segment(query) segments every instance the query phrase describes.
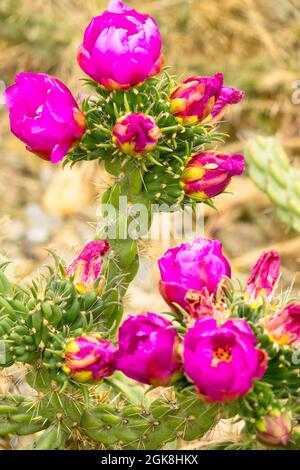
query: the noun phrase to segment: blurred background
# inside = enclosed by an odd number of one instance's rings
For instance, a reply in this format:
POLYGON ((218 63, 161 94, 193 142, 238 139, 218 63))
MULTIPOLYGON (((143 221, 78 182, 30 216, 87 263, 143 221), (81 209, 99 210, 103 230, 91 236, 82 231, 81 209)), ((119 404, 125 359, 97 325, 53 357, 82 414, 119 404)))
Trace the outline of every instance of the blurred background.
MULTIPOLYGON (((292 104, 293 85, 300 77, 299 65, 300 61, 300 0, 142 0, 127 0, 128 4, 155 17, 162 32, 166 62, 179 80, 193 74, 206 75, 220 71, 224 74, 226 84, 243 89, 247 92, 247 99, 228 113, 222 129, 230 135, 225 145, 220 148, 223 152, 242 151, 246 140, 255 135, 275 135, 286 149, 295 165, 300 152, 300 105, 292 104)), ((95 225, 99 194, 107 185, 106 176, 96 162, 86 163, 71 170, 51 165, 26 152, 23 145, 9 131, 8 116, 2 105, 0 111, 0 144, 1 154, 0 177, 0 255, 13 261, 10 270, 13 277, 24 280, 39 271, 47 257, 46 247, 52 247, 69 262, 82 245, 92 237, 95 225)), ((76 62, 76 53, 88 22, 105 8, 107 2, 100 0, 0 0, 0 78, 7 86, 13 82, 15 74, 24 70, 50 73, 65 81, 75 95, 84 87, 80 79, 84 76, 76 62)), ((226 255, 231 259, 236 274, 245 279, 261 251, 272 247, 280 251, 283 264, 283 288, 293 285, 297 291, 299 287, 300 236, 282 224, 276 217, 274 209, 266 196, 258 190, 247 175, 234 181, 230 188, 233 193, 220 196, 216 201, 218 212, 205 208, 205 236, 218 238, 223 242, 226 255)), ((157 291, 158 274, 155 260, 173 243, 165 240, 143 243, 140 272, 130 288, 126 301, 126 312, 135 313, 151 308, 154 312, 166 308, 157 291)))

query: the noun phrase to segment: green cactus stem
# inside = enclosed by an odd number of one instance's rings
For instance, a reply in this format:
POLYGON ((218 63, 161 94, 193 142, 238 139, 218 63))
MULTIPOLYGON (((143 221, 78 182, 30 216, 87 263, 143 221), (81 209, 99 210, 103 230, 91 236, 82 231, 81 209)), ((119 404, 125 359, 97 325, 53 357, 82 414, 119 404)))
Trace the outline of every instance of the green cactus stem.
POLYGON ((259 189, 267 195, 275 207, 278 218, 284 223, 298 232, 300 232, 300 170, 293 166, 290 162, 282 146, 273 138, 267 138, 259 137, 249 141, 246 146, 245 151, 245 155, 248 167, 249 175, 259 189))

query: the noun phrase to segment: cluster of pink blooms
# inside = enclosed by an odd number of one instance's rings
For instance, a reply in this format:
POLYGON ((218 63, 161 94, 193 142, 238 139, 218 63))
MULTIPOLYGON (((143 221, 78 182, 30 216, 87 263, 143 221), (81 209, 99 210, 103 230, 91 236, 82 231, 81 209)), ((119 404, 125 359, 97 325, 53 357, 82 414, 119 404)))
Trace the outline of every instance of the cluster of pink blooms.
MULTIPOLYGON (((159 261, 161 275, 160 288, 162 295, 171 308, 178 313, 184 308, 189 317, 186 333, 182 339, 171 321, 151 312, 144 315, 132 316, 125 320, 119 331, 118 348, 114 348, 108 341, 89 335, 69 340, 65 356, 65 370, 76 380, 98 380, 112 373, 117 369, 136 381, 157 386, 169 386, 184 374, 193 382, 203 400, 211 402, 224 402, 236 400, 250 391, 255 381, 261 379, 266 371, 268 360, 266 353, 257 347, 258 341, 249 325, 243 318, 228 318, 225 307, 216 300, 217 291, 224 280, 231 277, 230 264, 222 252, 222 246, 219 241, 199 238, 191 244, 186 243, 174 248, 169 249, 159 261)), ((279 277, 280 261, 278 253, 273 251, 263 253, 255 265, 244 290, 244 301, 250 305, 271 297, 279 277)), ((279 344, 290 345, 300 340, 300 303, 292 303, 265 319, 264 327, 271 340, 279 344)), ((101 272, 101 258, 110 250, 106 242, 99 240, 90 243, 72 264, 70 271, 79 284, 81 290, 83 284, 90 288, 101 272), (95 275, 94 266, 98 267, 95 275)))
MULTIPOLYGON (((118 370, 138 382, 159 386, 168 386, 184 374, 193 382, 203 400, 221 402, 234 400, 246 394, 257 380, 262 378, 267 367, 268 358, 265 352, 258 348, 258 340, 245 319, 228 318, 223 304, 217 301, 217 293, 224 279, 231 277, 231 268, 218 241, 199 238, 191 244, 186 243, 167 251, 159 261, 161 275, 160 292, 167 303, 178 316, 183 308, 189 317, 186 333, 182 339, 171 321, 153 313, 127 318, 120 328, 117 348, 97 334, 86 334, 79 338, 70 338, 66 344, 64 369, 75 381, 98 381, 118 370)), ((102 87, 108 90, 126 90, 139 85, 160 72, 163 62, 161 35, 154 19, 125 6, 120 0, 111 0, 106 11, 93 19, 87 28, 78 55, 78 62, 83 71, 102 87)), ((4 96, 9 112, 12 132, 26 144, 27 149, 41 157, 54 163, 61 161, 84 136, 87 126, 85 117, 69 89, 58 79, 42 73, 20 73, 12 86, 5 91, 4 96)), ((225 85, 222 73, 216 73, 213 77, 195 76, 188 78, 169 95, 169 108, 179 126, 196 126, 200 124, 213 124, 221 120, 228 106, 241 102, 245 92, 225 85)), ((197 200, 214 197, 224 191, 233 176, 242 174, 245 160, 241 154, 224 154, 213 151, 206 151, 196 155, 191 155, 181 175, 180 184, 187 196, 197 200)), ((154 150, 163 134, 154 117, 136 111, 120 117, 115 123, 111 131, 112 142, 124 155, 139 158, 154 150)), ((111 248, 107 240, 97 240, 89 243, 67 270, 67 276, 72 279, 80 293, 86 293, 99 286, 105 258, 111 248)), ((270 301, 279 276, 280 260, 277 252, 271 251, 262 254, 254 267, 243 293, 245 302, 256 306, 265 299, 270 301)), ((300 303, 291 303, 264 320, 264 327, 271 340, 278 344, 289 346, 300 340, 300 303)), ((268 428, 269 422, 261 423, 261 433, 268 428)), ((278 420, 276 413, 270 420, 278 420)))
MULTIPOLYGON (((159 261, 161 277, 159 287, 161 294, 178 319, 180 315, 186 331, 184 335, 179 334, 173 322, 152 312, 127 318, 120 327, 117 347, 94 332, 66 340, 63 371, 77 382, 97 382, 119 370, 135 381, 154 386, 169 386, 185 375, 194 385, 202 400, 209 402, 230 402, 248 393, 256 381, 262 379, 268 366, 267 352, 259 348, 258 339, 245 319, 230 317, 223 302, 217 295, 226 279, 231 278, 231 266, 223 253, 220 241, 201 238, 169 249, 159 261)), ((108 90, 126 90, 140 85, 161 71, 163 60, 161 35, 154 19, 124 5, 121 0, 111 0, 107 10, 99 16, 93 18, 86 30, 77 57, 80 68, 100 86, 108 90)), ((41 73, 23 73, 16 76, 15 84, 6 89, 3 96, 9 112, 11 131, 25 144, 28 150, 53 163, 61 161, 83 138, 87 129, 86 118, 69 89, 57 78, 41 73)), ((223 74, 217 73, 213 76, 190 76, 169 95, 169 107, 176 128, 216 123, 222 119, 228 107, 241 101, 245 95, 243 91, 224 85, 223 74)), ((224 154, 214 151, 206 151, 189 157, 180 177, 180 185, 188 197, 198 200, 214 197, 225 190, 233 176, 242 174, 244 170, 244 157, 240 154, 224 154)), ((111 142, 122 154, 139 159, 156 149, 165 129, 159 129, 155 117, 139 112, 123 114, 111 128, 111 142)), ((81 295, 100 288, 104 282, 103 267, 110 248, 108 240, 97 240, 89 242, 67 270, 67 277, 72 280, 81 295)), ((245 303, 255 308, 265 301, 270 302, 280 273, 280 258, 276 251, 262 253, 254 267, 242 294, 245 303)), ((288 347, 300 341, 300 302, 293 302, 262 320, 265 332, 274 343, 288 347)), ((291 419, 275 409, 257 423, 258 434, 265 442, 286 444, 291 430, 291 419)))
MULTIPOLYGON (((163 63, 161 35, 155 20, 146 14, 142 14, 125 6, 120 0, 111 0, 107 10, 99 16, 93 18, 85 32, 82 44, 79 49, 78 62, 83 71, 99 84, 108 90, 120 89, 125 90, 141 84, 147 79, 159 73, 163 63)), ((86 131, 86 120, 70 90, 57 78, 41 73, 20 73, 16 78, 15 83, 4 92, 5 104, 9 108, 11 130, 19 139, 25 143, 28 150, 53 163, 59 162, 79 143, 86 131)), ((188 78, 172 92, 169 99, 170 109, 177 121, 186 126, 209 122, 214 123, 222 118, 228 106, 241 101, 245 95, 242 91, 223 85, 223 74, 217 73, 212 77, 203 77, 199 76, 188 78)), ((242 174, 244 167, 243 155, 225 155, 215 152, 205 152, 191 157, 181 180, 182 187, 188 196, 197 199, 205 199, 221 193, 229 183, 232 176, 242 174)), ((112 131, 112 142, 125 155, 140 158, 155 148, 162 134, 153 117, 139 112, 123 115, 116 123, 112 131)))

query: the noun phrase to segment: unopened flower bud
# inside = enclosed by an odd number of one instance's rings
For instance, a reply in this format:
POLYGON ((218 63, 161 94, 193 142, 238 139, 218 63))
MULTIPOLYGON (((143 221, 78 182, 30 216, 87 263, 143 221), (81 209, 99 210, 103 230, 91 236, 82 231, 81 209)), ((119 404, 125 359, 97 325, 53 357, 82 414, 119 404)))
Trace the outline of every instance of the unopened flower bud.
POLYGON ((157 143, 161 136, 160 130, 156 124, 154 118, 151 117, 139 112, 139 113, 130 114, 118 120, 113 129, 113 140, 116 146, 125 154, 139 158, 151 151, 156 147, 157 143))
POLYGON ((257 431, 257 436, 260 441, 269 445, 274 446, 285 446, 288 442, 291 434, 292 428, 292 422, 289 414, 282 414, 279 410, 275 409, 270 412, 270 414, 264 417, 256 423, 257 431))
POLYGON ((236 175, 241 175, 244 170, 244 157, 240 154, 223 154, 211 151, 207 151, 192 157, 188 162, 181 176, 181 185, 186 195, 193 199, 202 200, 216 196, 224 191, 230 182, 232 177, 236 175))
POLYGON ((97 334, 87 334, 77 338, 68 338, 65 350, 65 361, 63 367, 64 372, 74 380, 81 382, 96 382, 112 374, 115 370, 115 360, 116 348, 109 342, 101 338, 101 336, 97 334))
POLYGON ((288 305, 281 310, 277 312, 268 319, 266 323, 266 329, 272 341, 281 345, 290 345, 299 341, 300 339, 300 302, 293 302, 288 305))
POLYGON ((110 243, 106 240, 96 240, 88 243, 76 259, 72 263, 67 270, 67 276, 70 277, 72 276, 77 289, 81 293, 85 293, 93 290, 95 284, 101 274, 101 270, 103 265, 104 255, 106 255, 110 248, 110 243))

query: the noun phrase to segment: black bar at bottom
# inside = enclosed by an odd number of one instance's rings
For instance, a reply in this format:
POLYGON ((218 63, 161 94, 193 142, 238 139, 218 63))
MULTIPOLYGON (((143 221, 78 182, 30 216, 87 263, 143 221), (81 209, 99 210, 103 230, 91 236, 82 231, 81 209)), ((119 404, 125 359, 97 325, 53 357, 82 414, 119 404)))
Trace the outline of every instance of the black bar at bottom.
POLYGON ((135 469, 143 466, 147 467, 160 465, 193 467, 197 466, 208 465, 206 470, 210 470, 213 465, 220 465, 223 467, 230 465, 230 470, 236 465, 237 470, 241 470, 240 462, 244 460, 249 464, 258 462, 260 467, 265 465, 265 468, 269 468, 273 462, 279 465, 288 465, 289 461, 294 463, 295 456, 289 457, 290 451, 182 451, 140 451, 46 451, 47 455, 45 460, 45 451, 4 451, 0 452, 0 468, 4 470, 4 464, 19 460, 23 465, 27 463, 32 465, 32 469, 45 463, 49 465, 57 462, 60 466, 65 464, 69 467, 74 463, 84 465, 87 470, 87 465, 92 464, 100 465, 104 467, 121 465, 127 469, 135 469))

